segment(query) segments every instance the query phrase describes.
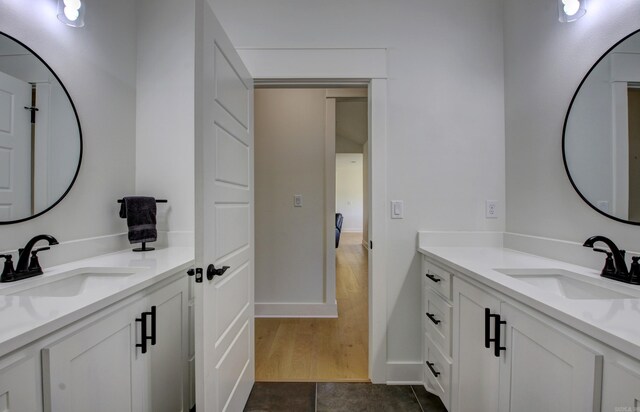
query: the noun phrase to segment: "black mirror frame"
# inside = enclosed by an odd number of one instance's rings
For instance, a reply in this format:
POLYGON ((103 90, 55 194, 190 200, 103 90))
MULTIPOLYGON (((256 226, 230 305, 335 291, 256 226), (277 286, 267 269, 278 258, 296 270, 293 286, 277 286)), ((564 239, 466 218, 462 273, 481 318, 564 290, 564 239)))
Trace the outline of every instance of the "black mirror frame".
POLYGON ((623 223, 634 225, 640 225, 640 221, 637 222, 620 218, 607 213, 599 209, 586 198, 578 188, 570 173, 567 161, 566 150, 566 134, 568 121, 570 113, 576 98, 586 80, 592 72, 607 55, 622 43, 630 37, 640 32, 640 28, 621 39, 608 49, 592 66, 581 81, 574 94, 568 107, 563 126, 562 139, 562 151, 564 167, 570 182, 577 193, 584 202, 598 213, 616 221, 623 223))
POLYGON ((37 58, 46 67, 59 83, 67 97, 70 103, 75 116, 78 129, 80 147, 79 148, 79 155, 77 168, 71 181, 68 187, 58 200, 42 211, 25 218, 8 221, 0 221, 0 225, 5 225, 19 223, 34 219, 48 212, 60 203, 68 194, 75 183, 79 174, 83 156, 83 136, 79 116, 75 105, 66 87, 54 70, 36 53, 29 47, 14 37, 3 32, 0 32, 0 35, 9 38, 23 47, 37 58))

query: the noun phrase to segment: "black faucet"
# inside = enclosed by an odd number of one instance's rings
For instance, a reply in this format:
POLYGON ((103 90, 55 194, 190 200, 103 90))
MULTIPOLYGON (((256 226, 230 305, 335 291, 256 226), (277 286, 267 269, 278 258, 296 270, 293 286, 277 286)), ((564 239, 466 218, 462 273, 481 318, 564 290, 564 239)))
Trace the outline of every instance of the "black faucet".
MULTIPOLYGON (((620 250, 613 241, 601 235, 589 237, 584 243, 583 246, 593 248, 594 251, 604 253, 607 255, 605 265, 600 276, 628 283, 636 283, 638 278, 637 273, 631 273, 627 270, 627 266, 625 260, 625 250, 620 250), (603 242, 608 246, 609 251, 592 247, 597 242, 603 242)), ((633 259, 636 265, 632 265, 633 272, 638 271, 637 259, 633 259)))
POLYGON ((43 272, 38 260, 37 253, 41 251, 51 249, 48 247, 33 249, 36 243, 43 240, 48 242, 49 245, 57 245, 58 241, 51 235, 42 234, 34 237, 28 241, 24 248, 19 249, 19 258, 15 269, 13 269, 12 255, 1 255, 5 260, 4 269, 0 278, 0 282, 10 282, 19 280, 42 274, 43 272))

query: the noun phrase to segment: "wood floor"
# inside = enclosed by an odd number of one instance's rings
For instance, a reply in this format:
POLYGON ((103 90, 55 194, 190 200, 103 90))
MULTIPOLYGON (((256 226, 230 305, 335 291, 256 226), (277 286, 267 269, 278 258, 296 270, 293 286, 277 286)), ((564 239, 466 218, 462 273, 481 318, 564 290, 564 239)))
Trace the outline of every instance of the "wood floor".
POLYGON ((337 319, 291 318, 255 318, 256 342, 256 381, 300 381, 319 382, 336 381, 368 382, 368 274, 367 251, 362 245, 362 233, 343 233, 336 254, 336 291, 339 315, 337 319))

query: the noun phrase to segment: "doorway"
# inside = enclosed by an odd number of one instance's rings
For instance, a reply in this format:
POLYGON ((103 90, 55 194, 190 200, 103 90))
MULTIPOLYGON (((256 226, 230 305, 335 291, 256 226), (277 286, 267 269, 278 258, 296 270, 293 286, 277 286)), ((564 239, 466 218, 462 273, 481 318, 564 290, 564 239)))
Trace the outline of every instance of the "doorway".
POLYGON ((640 88, 634 85, 628 88, 628 100, 629 138, 628 146, 629 148, 628 159, 629 169, 628 190, 629 196, 628 215, 628 219, 632 221, 640 221, 640 195, 637 189, 640 185, 640 88))
MULTIPOLYGON (((329 88, 325 85, 306 85, 257 87, 255 92, 256 256, 256 380, 261 381, 369 381, 368 351, 369 346, 368 315, 369 290, 368 251, 363 245, 363 218, 361 210, 358 225, 354 226, 353 216, 348 215, 347 232, 340 235, 340 247, 336 248, 336 147, 343 146, 335 139, 344 122, 338 125, 336 120, 345 118, 336 114, 336 108, 349 97, 346 88, 329 88)), ((362 128, 366 141, 368 118, 367 88, 361 86, 357 93, 364 116, 362 128)), ((360 210, 363 202, 362 160, 364 148, 362 142, 355 145, 360 158, 360 210)))

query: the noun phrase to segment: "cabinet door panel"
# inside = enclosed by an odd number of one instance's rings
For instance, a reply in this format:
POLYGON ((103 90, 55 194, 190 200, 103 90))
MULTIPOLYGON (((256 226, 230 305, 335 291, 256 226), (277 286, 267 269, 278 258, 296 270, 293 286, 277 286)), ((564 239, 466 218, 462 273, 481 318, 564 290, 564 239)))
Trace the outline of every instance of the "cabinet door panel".
MULTIPOLYGON (((156 345, 150 346, 145 361, 145 374, 148 378, 148 397, 145 410, 149 412, 179 412, 186 408, 184 395, 187 389, 186 370, 187 341, 185 336, 186 320, 187 281, 186 277, 169 285, 150 295, 147 299, 147 307, 156 306, 156 345)), ((148 332, 151 333, 150 326, 148 332)))
POLYGON ((599 397, 597 386, 602 366, 602 357, 592 352, 557 329, 521 311, 506 303, 502 303, 501 312, 502 317, 507 323, 505 327, 506 333, 505 340, 506 346, 505 359, 501 366, 500 377, 500 412, 530 410, 533 404, 536 410, 552 412, 568 411, 579 412, 597 410, 599 397))
POLYGON ((42 411, 41 374, 39 355, 37 358, 31 357, 24 360, 20 360, 5 367, 0 370, 0 411, 5 412, 21 412, 23 411, 36 412, 42 411))
POLYGON ((606 361, 604 366, 603 377, 603 393, 602 412, 631 411, 640 411, 640 364, 634 363, 636 367, 624 365, 618 362, 612 361, 606 361))
POLYGON ((43 349, 43 371, 45 410, 53 412, 108 412, 117 411, 121 412, 141 410, 140 396, 142 392, 138 386, 141 379, 138 375, 140 369, 137 365, 136 336, 135 313, 133 307, 126 307, 63 340, 43 349))
POLYGON ((499 301, 494 297, 486 293, 480 289, 454 277, 453 281, 454 301, 454 333, 452 410, 459 412, 494 412, 498 410, 499 360, 493 355, 493 345, 488 350, 485 346, 485 308, 489 308, 492 313, 499 313, 499 301))

